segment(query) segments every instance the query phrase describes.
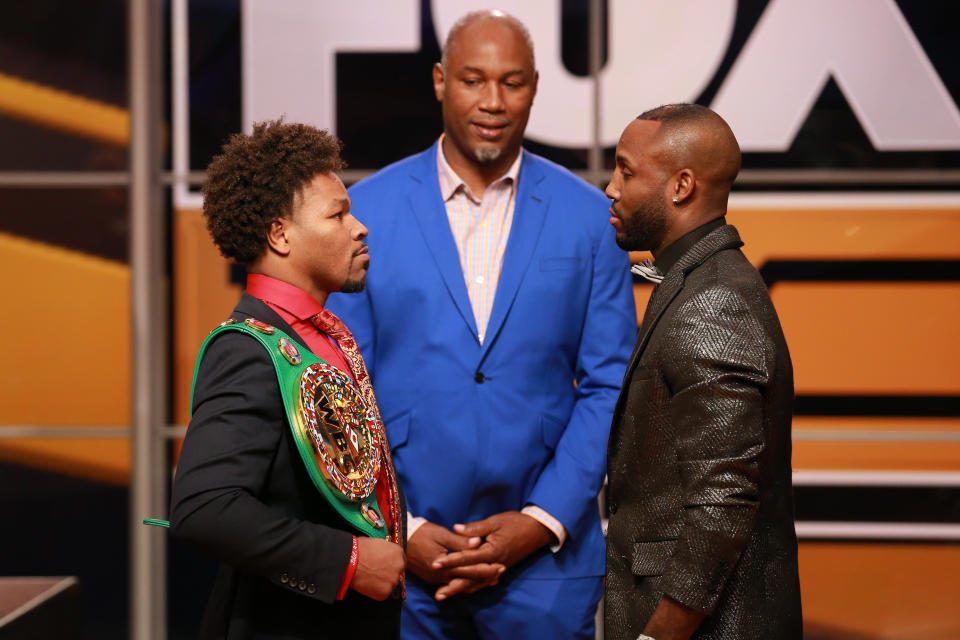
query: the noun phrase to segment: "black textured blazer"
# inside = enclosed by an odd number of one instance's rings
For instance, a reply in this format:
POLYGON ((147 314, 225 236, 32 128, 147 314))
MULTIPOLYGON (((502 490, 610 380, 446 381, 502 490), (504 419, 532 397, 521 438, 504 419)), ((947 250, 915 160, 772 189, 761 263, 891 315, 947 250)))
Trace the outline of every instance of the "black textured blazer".
POLYGON ((634 640, 648 621, 663 594, 708 615, 692 637, 700 639, 801 639, 802 628, 791 476, 792 364, 776 313, 761 276, 738 249, 743 245, 735 228, 726 224, 701 239, 674 264, 651 295, 614 415, 608 450, 608 497, 609 519, 605 592, 605 639, 634 640))
MULTIPOLYGON (((215 556, 221 563, 199 634, 201 638, 241 640, 355 637, 361 628, 365 638, 396 638, 399 634, 400 601, 392 597, 381 603, 349 590, 342 601, 334 600, 349 560, 353 535, 314 487, 301 460, 286 419, 274 366, 262 344, 238 331, 218 335, 205 352, 196 381, 192 415, 177 468, 171 499, 172 535, 215 556)), ((306 348, 301 338, 269 307, 245 293, 231 315, 240 321, 250 316, 278 327, 306 348)))

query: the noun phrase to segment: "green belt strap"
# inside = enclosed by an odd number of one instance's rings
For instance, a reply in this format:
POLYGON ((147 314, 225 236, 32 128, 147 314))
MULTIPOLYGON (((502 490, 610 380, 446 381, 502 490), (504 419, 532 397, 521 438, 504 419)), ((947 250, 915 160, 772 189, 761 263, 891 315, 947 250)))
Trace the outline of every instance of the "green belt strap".
MULTIPOLYGON (((201 346, 197 357, 191 393, 191 406, 201 361, 208 346, 215 337, 227 331, 239 331, 254 338, 262 344, 269 354, 274 365, 288 422, 302 460, 314 485, 327 502, 351 528, 363 535, 383 539, 388 537, 387 526, 376 527, 362 514, 361 509, 373 509, 382 522, 382 515, 375 498, 375 490, 360 500, 352 500, 329 485, 322 471, 314 449, 314 445, 299 427, 300 421, 298 408, 301 378, 304 372, 310 365, 325 362, 297 343, 279 329, 253 320, 252 325, 231 319, 211 332, 201 346), (281 340, 289 340, 296 348, 301 360, 296 364, 283 355, 281 340)), ((143 522, 147 524, 156 524, 162 527, 161 521, 143 522)))

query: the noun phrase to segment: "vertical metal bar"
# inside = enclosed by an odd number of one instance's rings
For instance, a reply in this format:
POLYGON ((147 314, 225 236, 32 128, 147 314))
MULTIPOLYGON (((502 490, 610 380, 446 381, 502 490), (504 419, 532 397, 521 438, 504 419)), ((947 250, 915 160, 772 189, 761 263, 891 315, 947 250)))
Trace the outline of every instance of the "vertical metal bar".
POLYGON ((159 428, 166 423, 167 342, 165 333, 164 268, 165 229, 160 184, 161 64, 161 30, 163 23, 163 3, 152 0, 128 0, 128 83, 130 118, 129 191, 132 331, 132 404, 130 514, 130 638, 137 640, 161 639, 166 637, 166 542, 163 532, 139 524, 144 517, 163 517, 165 513, 165 484, 164 443, 158 436, 159 428))
MULTIPOLYGON (((590 0, 588 22, 588 70, 592 82, 593 96, 593 141, 588 153, 588 173, 591 182, 602 188, 603 172, 603 150, 601 134, 601 110, 600 77, 603 35, 602 4, 603 0, 590 0)), ((595 615, 595 640, 604 640, 604 630, 603 626, 605 602, 602 596, 595 615)), ((601 517, 605 517, 604 494, 602 490, 598 498, 598 506, 601 512, 601 517)))
POLYGON ((171 69, 172 77, 171 90, 172 94, 173 148, 173 202, 175 208, 182 206, 189 194, 188 178, 190 169, 189 164, 189 134, 190 130, 189 109, 189 21, 188 0, 173 0, 171 4, 171 69))
POLYGON ((601 127, 602 123, 601 112, 600 72, 601 68, 603 35, 603 0, 590 0, 589 8, 588 69, 592 81, 593 95, 593 142, 588 154, 588 169, 592 181, 599 186, 603 178, 603 151, 601 127))

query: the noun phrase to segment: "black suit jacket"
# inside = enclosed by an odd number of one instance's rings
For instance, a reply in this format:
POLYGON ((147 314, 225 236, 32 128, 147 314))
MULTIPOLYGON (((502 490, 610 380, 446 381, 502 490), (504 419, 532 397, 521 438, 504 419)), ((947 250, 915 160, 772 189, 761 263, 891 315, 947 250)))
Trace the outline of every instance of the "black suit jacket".
MULTIPOLYGON (((174 481, 171 502, 172 534, 220 559, 221 564, 205 615, 200 638, 239 639, 349 638, 363 628, 363 638, 396 638, 399 633, 400 600, 392 597, 380 603, 350 590, 342 602, 334 599, 348 564, 353 535, 314 487, 301 460, 286 419, 274 365, 261 343, 239 332, 227 332, 212 340, 202 360, 195 384, 192 413, 174 481)), ((301 338, 269 307, 245 293, 231 316, 241 320, 251 316, 280 328, 306 348, 301 338)))
POLYGON ((801 615, 791 477, 792 365, 778 319, 762 278, 738 249, 742 244, 735 228, 725 224, 699 241, 676 262, 652 293, 614 415, 608 453, 609 509, 605 595, 605 637, 609 640, 634 640, 648 621, 663 594, 708 615, 693 636, 702 639, 800 639, 801 615))

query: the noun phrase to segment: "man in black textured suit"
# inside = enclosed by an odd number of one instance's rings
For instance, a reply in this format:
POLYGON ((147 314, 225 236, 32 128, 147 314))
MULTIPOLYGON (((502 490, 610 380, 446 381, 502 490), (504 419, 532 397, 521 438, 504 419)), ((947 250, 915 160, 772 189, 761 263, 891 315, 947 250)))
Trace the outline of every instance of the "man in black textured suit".
POLYGON ((742 254, 738 231, 724 221, 729 193, 740 166, 740 149, 731 129, 715 112, 697 105, 679 104, 660 107, 642 114, 625 129, 616 149, 616 167, 606 193, 613 201, 611 217, 620 247, 627 250, 651 250, 656 261, 633 269, 655 282, 614 415, 608 450, 609 510, 605 596, 605 636, 606 640, 759 639, 801 639, 801 614, 791 477, 792 364, 775 309, 760 275, 742 254))
MULTIPOLYGON (((362 290, 369 259, 364 241, 368 230, 352 216, 346 190, 334 172, 342 167, 339 141, 325 132, 301 124, 258 123, 250 135, 236 134, 208 167, 204 211, 208 228, 223 255, 248 266, 247 290, 225 325, 203 345, 194 385, 192 412, 172 492, 171 523, 173 535, 210 553, 222 562, 199 635, 205 639, 394 638, 399 634, 406 514, 385 440, 374 454, 368 438, 364 456, 380 456, 361 504, 322 491, 322 468, 309 468, 310 454, 298 445, 284 401, 289 385, 281 388, 277 377, 312 353, 364 391, 366 372, 342 325, 323 308, 329 292, 362 290), (342 514, 346 507, 354 508, 354 526, 342 514), (386 540, 362 532, 386 531, 386 540), (375 504, 384 517, 371 517, 375 504)), ((351 477, 358 449, 339 459, 351 477)), ((354 403, 377 411, 368 382, 370 397, 354 403)))

